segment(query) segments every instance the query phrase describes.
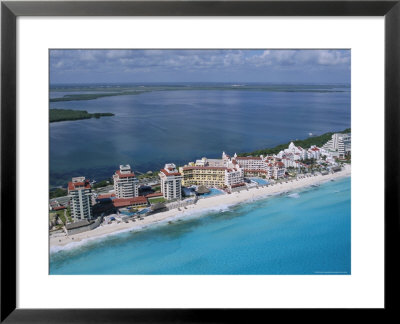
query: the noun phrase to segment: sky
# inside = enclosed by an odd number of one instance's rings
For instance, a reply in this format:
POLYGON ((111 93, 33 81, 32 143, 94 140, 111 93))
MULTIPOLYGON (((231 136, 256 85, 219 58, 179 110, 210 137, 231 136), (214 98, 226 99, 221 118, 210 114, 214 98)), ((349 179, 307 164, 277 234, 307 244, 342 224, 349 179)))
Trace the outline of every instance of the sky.
POLYGON ((351 50, 235 50, 129 50, 125 49, 97 50, 79 50, 73 49, 61 50, 50 50, 50 84, 87 83, 160 83, 169 82, 173 83, 192 82, 224 82, 233 83, 242 82, 291 83, 350 83, 351 50))

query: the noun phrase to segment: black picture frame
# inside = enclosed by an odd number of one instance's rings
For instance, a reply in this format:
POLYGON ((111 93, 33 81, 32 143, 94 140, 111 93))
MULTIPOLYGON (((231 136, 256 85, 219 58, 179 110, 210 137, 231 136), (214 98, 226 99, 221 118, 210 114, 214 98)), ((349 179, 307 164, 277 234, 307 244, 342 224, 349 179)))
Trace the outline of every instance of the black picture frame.
POLYGON ((396 311, 398 298, 399 276, 396 261, 399 255, 400 203, 399 181, 400 153, 399 132, 400 110, 400 0, 390 1, 290 1, 115 1, 5 1, 1 3, 1 221, 1 322, 10 323, 81 323, 176 322, 238 322, 244 316, 252 323, 260 316, 266 320, 266 309, 230 309, 64 309, 16 309, 16 289, 16 166, 16 112, 16 19, 20 16, 385 16, 385 22, 385 259, 385 310, 376 310, 379 316, 396 311))

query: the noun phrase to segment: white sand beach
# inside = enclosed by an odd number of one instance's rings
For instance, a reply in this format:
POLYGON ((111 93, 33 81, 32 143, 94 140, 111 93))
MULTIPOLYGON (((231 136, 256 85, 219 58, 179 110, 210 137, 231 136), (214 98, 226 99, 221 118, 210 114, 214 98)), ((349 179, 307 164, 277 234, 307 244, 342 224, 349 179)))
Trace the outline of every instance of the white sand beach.
POLYGON ((65 234, 50 237, 50 249, 53 251, 70 244, 75 245, 79 242, 94 239, 124 231, 136 231, 158 223, 163 223, 167 224, 169 221, 187 217, 194 214, 200 214, 205 211, 222 209, 228 206, 250 201, 282 192, 287 192, 339 178, 351 176, 351 165, 346 165, 342 170, 334 174, 310 176, 295 180, 291 180, 266 187, 252 188, 248 190, 244 189, 240 192, 229 194, 220 195, 198 200, 196 204, 187 206, 187 209, 181 208, 181 210, 175 209, 144 217, 143 220, 136 220, 136 222, 125 222, 102 225, 93 230, 69 236, 65 234))

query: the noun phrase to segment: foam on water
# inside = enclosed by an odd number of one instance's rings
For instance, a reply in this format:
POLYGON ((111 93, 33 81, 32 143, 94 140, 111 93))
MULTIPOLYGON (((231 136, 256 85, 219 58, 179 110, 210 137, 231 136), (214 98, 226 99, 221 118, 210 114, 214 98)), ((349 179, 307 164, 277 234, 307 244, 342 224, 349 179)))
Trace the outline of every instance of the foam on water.
POLYGON ((240 204, 221 205, 199 211, 186 209, 181 213, 140 230, 125 229, 125 233, 114 234, 90 241, 75 242, 50 255, 50 274, 322 274, 334 271, 350 274, 350 178, 324 184, 317 188, 312 188, 283 195, 275 195, 269 199, 258 199, 240 204), (331 195, 334 190, 340 190, 340 194, 331 195))

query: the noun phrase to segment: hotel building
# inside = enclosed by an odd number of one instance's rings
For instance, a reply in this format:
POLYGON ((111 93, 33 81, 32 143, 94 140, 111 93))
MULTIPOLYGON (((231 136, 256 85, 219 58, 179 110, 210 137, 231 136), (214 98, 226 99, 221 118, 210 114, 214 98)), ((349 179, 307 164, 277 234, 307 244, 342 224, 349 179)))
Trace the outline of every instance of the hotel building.
POLYGON ((90 219, 93 217, 92 210, 92 204, 91 197, 92 195, 90 182, 84 177, 74 177, 71 182, 68 183, 68 194, 70 201, 71 215, 74 222, 86 219, 90 219))
POLYGON ((285 164, 278 158, 274 156, 265 156, 261 155, 258 157, 251 156, 243 157, 239 157, 235 154, 231 162, 237 162, 244 171, 244 176, 264 176, 269 179, 269 178, 273 178, 278 179, 284 177, 286 169, 285 168, 285 164))
POLYGON ((183 186, 198 185, 221 187, 231 187, 235 185, 244 183, 244 171, 234 159, 231 160, 224 152, 222 159, 208 159, 204 157, 200 160, 180 168, 180 171, 183 176, 182 182, 183 186))
POLYGON ((180 172, 176 168, 175 164, 169 163, 170 164, 165 164, 164 169, 161 169, 159 175, 161 182, 161 191, 164 198, 168 200, 177 199, 181 199, 182 195, 181 190, 181 183, 183 178, 180 172))
POLYGON ((226 167, 199 166, 186 166, 179 168, 183 176, 182 185, 186 186, 197 185, 213 186, 222 187, 225 185, 225 173, 226 167))
POLYGON ((348 134, 336 133, 332 135, 332 139, 327 142, 323 147, 325 149, 331 151, 337 151, 340 157, 344 157, 347 153, 351 152, 351 134, 348 134))
POLYGON ((120 165, 120 169, 116 171, 113 177, 115 194, 117 198, 127 198, 138 197, 138 180, 135 176, 131 169, 130 165, 120 165))

